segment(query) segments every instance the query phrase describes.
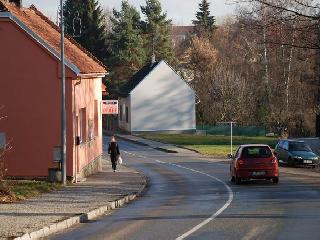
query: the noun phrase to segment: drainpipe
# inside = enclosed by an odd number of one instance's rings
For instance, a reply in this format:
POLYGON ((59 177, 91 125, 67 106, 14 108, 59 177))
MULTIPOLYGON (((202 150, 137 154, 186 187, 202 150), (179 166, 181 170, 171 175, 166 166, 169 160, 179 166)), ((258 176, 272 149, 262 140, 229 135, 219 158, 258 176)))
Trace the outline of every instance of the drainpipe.
MULTIPOLYGON (((78 146, 76 141, 78 134, 79 130, 79 126, 78 121, 77 121, 74 126, 74 133, 75 135, 74 139, 75 155, 75 182, 76 184, 78 180, 77 176, 78 170, 77 172, 78 164, 78 146)), ((77 81, 74 85, 74 121, 77 120, 77 116, 76 109, 77 111, 76 96, 76 86, 81 84, 82 77, 80 77, 79 81, 77 81)))

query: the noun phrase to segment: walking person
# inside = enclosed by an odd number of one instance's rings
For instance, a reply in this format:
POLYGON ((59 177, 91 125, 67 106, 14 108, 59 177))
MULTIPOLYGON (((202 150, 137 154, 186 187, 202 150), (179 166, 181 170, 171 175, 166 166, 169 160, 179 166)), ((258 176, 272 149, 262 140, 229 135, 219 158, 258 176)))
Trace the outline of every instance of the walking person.
POLYGON ((118 158, 120 154, 119 147, 116 141, 114 136, 112 136, 108 147, 108 154, 110 154, 111 161, 112 165, 112 168, 114 172, 116 171, 117 163, 118 158))

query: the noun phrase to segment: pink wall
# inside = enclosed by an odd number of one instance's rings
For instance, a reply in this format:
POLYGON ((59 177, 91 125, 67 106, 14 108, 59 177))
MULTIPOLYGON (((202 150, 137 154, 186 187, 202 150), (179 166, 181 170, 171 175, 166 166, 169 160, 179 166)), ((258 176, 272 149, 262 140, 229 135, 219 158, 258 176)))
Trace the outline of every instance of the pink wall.
MULTIPOLYGON (((0 122, 0 132, 5 132, 8 138, 13 138, 13 150, 7 155, 8 171, 8 176, 47 176, 49 167, 54 167, 57 165, 53 163, 53 148, 60 145, 60 97, 61 82, 58 76, 59 62, 42 47, 29 37, 26 33, 13 23, 2 19, 0 24, 0 105, 5 106, 4 111, 8 118, 0 122)), ((67 69, 66 93, 67 105, 67 176, 74 175, 74 166, 75 162, 73 144, 74 146, 73 131, 73 84, 76 77, 74 73, 67 69)), ((93 156, 97 156, 102 153, 101 136, 94 141, 93 147, 88 148, 87 144, 84 144, 79 152, 81 161, 80 167, 93 160, 93 156)), ((85 85, 81 84, 79 88, 84 89, 85 97, 78 96, 78 98, 87 100, 81 102, 82 105, 88 104, 92 99, 89 89, 96 85, 100 80, 100 96, 101 94, 101 79, 97 79, 85 85)), ((99 93, 95 92, 95 96, 99 99, 99 93)), ((89 105, 88 109, 92 109, 89 105)))
MULTIPOLYGON (((93 79, 81 79, 81 84, 76 86, 75 87, 75 111, 73 114, 74 123, 73 127, 78 136, 80 135, 80 109, 85 107, 86 111, 86 135, 84 140, 81 144, 74 149, 75 157, 75 162, 78 158, 78 163, 73 167, 76 167, 78 171, 77 172, 81 171, 91 160, 95 158, 102 153, 102 127, 101 104, 102 99, 101 88, 101 78, 95 78, 93 79), (93 122, 93 135, 91 139, 89 137, 89 121, 93 122), (97 105, 98 111, 98 122, 94 121, 95 115, 95 100, 97 105), (98 134, 94 134, 94 124, 97 123, 98 134), (78 131, 77 129, 76 120, 76 116, 78 116, 78 131)), ((76 80, 72 83, 75 84, 76 80)))

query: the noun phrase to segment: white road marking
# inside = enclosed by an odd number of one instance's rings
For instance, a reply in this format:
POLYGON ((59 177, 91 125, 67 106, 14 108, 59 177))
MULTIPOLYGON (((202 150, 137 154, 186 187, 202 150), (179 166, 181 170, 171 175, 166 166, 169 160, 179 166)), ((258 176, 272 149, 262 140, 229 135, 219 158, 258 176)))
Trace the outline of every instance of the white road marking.
POLYGON ((266 226, 259 226, 261 227, 256 227, 250 230, 247 235, 241 238, 241 240, 246 240, 257 239, 259 235, 266 231, 268 227, 266 226))
MULTIPOLYGON (((206 173, 193 169, 181 166, 181 165, 165 162, 158 160, 154 160, 157 162, 162 164, 166 164, 191 171, 197 173, 204 175, 217 181, 223 184, 227 190, 228 192, 228 199, 227 201, 219 210, 212 214, 212 216, 208 218, 185 233, 180 236, 175 239, 177 240, 182 240, 189 236, 200 229, 213 220, 229 207, 232 201, 233 201, 234 195, 232 189, 223 181, 218 178, 206 173)), ((147 158, 146 156, 138 155, 137 154, 138 157, 147 158)), ((134 156, 135 154, 130 153, 134 156)), ((130 154, 129 152, 126 153, 130 154)))
POLYGON ((167 164, 170 165, 184 169, 197 173, 204 175, 217 181, 221 183, 225 186, 228 191, 228 199, 227 201, 219 210, 212 214, 212 216, 202 222, 188 231, 177 238, 176 239, 176 240, 180 240, 184 239, 192 234, 213 220, 218 216, 225 210, 227 209, 233 200, 233 193, 230 187, 224 182, 218 178, 215 177, 209 174, 199 171, 176 164, 163 162, 163 161, 156 160, 156 162, 163 164, 167 164))

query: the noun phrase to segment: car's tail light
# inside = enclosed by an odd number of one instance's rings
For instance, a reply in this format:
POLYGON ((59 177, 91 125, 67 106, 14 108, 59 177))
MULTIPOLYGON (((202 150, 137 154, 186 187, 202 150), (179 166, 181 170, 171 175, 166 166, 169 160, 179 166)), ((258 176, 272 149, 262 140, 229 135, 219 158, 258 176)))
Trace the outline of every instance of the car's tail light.
POLYGON ((277 162, 278 162, 276 157, 273 157, 271 160, 272 165, 273 164, 277 164, 277 162))
POLYGON ((244 165, 245 163, 246 162, 242 159, 238 159, 237 162, 237 167, 240 167, 244 165))

